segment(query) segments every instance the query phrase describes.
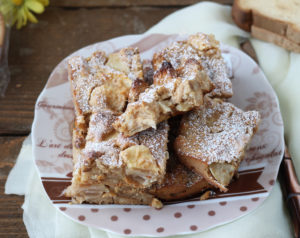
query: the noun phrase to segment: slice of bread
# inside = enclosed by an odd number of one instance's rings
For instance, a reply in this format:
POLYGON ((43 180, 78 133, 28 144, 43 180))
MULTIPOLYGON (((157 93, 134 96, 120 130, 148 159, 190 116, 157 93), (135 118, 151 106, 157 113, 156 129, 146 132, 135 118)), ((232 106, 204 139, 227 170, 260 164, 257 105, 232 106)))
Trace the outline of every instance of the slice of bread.
POLYGON ((267 31, 260 35, 259 39, 274 43, 289 50, 296 51, 300 46, 300 19, 299 15, 300 9, 300 2, 296 0, 268 0, 264 1, 254 0, 235 0, 232 9, 232 16, 236 24, 243 29, 251 32, 254 37, 258 36, 257 32, 253 34, 252 26, 254 26, 267 31), (292 43, 293 47, 287 47, 292 43))

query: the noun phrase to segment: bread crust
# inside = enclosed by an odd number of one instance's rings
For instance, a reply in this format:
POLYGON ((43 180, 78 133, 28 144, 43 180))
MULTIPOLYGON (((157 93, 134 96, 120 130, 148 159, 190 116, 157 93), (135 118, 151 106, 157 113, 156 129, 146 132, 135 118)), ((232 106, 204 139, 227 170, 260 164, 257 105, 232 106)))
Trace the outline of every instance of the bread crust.
POLYGON ((243 9, 238 0, 236 0, 233 2, 232 11, 232 17, 235 23, 241 28, 246 31, 250 32, 252 23, 253 21, 252 15, 252 11, 249 9, 243 9))
POLYGON ((257 27, 263 28, 270 31, 283 36, 285 35, 288 27, 288 23, 284 22, 284 21, 272 18, 273 17, 266 16, 261 13, 257 10, 253 10, 252 12, 253 18, 253 22, 252 27, 253 25, 257 27))
POLYGON ((252 33, 251 31, 252 36, 258 39, 263 40, 268 42, 273 43, 286 49, 293 52, 300 53, 300 44, 298 44, 292 41, 287 38, 280 35, 264 29, 262 28, 257 27, 253 25, 251 28, 252 33))
POLYGON ((296 27, 292 25, 288 25, 290 26, 287 28, 286 34, 288 39, 292 39, 291 40, 300 44, 300 30, 298 29, 296 29, 296 27))

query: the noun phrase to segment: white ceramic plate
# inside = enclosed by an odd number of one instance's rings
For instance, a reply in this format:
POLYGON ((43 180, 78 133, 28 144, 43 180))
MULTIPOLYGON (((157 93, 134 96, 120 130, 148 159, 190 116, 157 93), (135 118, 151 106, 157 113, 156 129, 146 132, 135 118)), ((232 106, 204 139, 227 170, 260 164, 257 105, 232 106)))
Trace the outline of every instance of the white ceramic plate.
MULTIPOLYGON (((261 112, 262 120, 259 130, 253 139, 250 147, 240 168, 240 178, 230 185, 228 193, 218 193, 215 198, 204 201, 194 198, 175 204, 165 205, 160 211, 147 206, 93 205, 84 204, 80 205, 68 205, 70 199, 63 196, 63 191, 71 183, 72 161, 71 134, 74 115, 69 82, 67 76, 67 58, 60 62, 50 76, 46 86, 37 100, 35 111, 35 117, 33 125, 33 147, 35 160, 43 186, 54 206, 59 209, 66 215, 74 220, 86 225, 121 234, 155 236, 164 236, 178 234, 185 234, 202 231, 223 224, 227 223, 247 214, 260 206, 269 194, 277 176, 284 149, 283 130, 283 124, 277 98, 266 78, 256 63, 249 57, 239 50, 228 46, 222 46, 222 53, 232 66, 234 96, 229 100, 240 108, 247 110, 257 110, 261 112)), ((150 59, 154 52, 177 40, 181 40, 185 36, 153 34, 155 35, 129 35, 94 44, 77 51, 73 55, 81 55, 86 57, 96 50, 101 50, 110 53, 127 46, 137 46, 140 50, 142 59, 150 59)))

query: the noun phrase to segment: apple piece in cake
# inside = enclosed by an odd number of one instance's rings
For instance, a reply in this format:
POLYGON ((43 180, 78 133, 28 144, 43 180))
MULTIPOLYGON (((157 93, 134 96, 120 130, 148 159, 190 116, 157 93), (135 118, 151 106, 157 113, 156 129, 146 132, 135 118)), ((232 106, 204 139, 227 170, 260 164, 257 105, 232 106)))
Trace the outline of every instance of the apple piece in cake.
POLYGON ((110 55, 107 58, 104 52, 100 51, 93 53, 91 57, 87 58, 76 56, 69 59, 68 69, 69 71, 69 79, 70 79, 76 116, 84 116, 92 112, 92 107, 95 106, 121 113, 128 99, 128 94, 131 89, 132 82, 138 79, 143 80, 143 73, 139 53, 137 48, 125 48, 118 52, 110 55), (95 94, 96 94, 94 98, 99 100, 93 100, 91 106, 90 99, 95 94), (106 96, 98 98, 99 94, 106 96))

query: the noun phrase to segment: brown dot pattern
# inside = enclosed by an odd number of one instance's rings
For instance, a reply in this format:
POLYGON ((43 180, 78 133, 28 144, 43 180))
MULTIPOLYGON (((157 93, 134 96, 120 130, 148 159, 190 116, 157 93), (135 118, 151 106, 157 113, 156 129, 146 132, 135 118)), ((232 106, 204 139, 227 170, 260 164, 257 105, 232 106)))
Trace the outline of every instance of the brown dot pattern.
POLYGON ((191 225, 190 228, 190 230, 195 231, 199 228, 195 225, 191 225))
POLYGON ((124 234, 131 234, 131 230, 129 229, 125 229, 124 232, 124 234))
POLYGON ((117 221, 118 219, 118 217, 114 215, 112 216, 111 217, 111 221, 117 221))
POLYGON ((176 212, 174 215, 175 218, 179 218, 183 215, 179 212, 176 212))
POLYGON ((274 181, 273 179, 269 181, 269 183, 270 185, 274 185, 275 181, 275 179, 274 181))
POLYGON ((254 203, 255 202, 259 200, 259 197, 256 197, 251 199, 254 203))
POLYGON ((80 221, 84 221, 85 220, 85 216, 81 215, 78 217, 79 222, 80 221))
POLYGON ((67 208, 65 207, 60 207, 59 209, 62 211, 66 211, 67 208))
POLYGON ((143 220, 150 220, 150 215, 144 215, 143 218, 143 220))
POLYGON ((130 212, 131 210, 131 208, 124 208, 123 210, 126 212, 130 212))
POLYGON ((221 206, 225 206, 227 203, 228 202, 224 201, 219 203, 221 206))
POLYGON ((242 206, 241 208, 240 206, 240 211, 245 212, 243 211, 247 211, 247 207, 246 206, 242 206))
POLYGON ((159 227, 159 229, 158 227, 156 231, 159 233, 163 232, 164 230, 164 228, 163 227, 159 227))
POLYGON ((91 211, 91 212, 95 213, 99 211, 100 210, 96 208, 92 208, 91 211))
POLYGON ((216 212, 212 210, 211 209, 208 213, 209 216, 215 216, 216 212))
POLYGON ((188 205, 187 208, 191 209, 195 207, 195 205, 188 205))

